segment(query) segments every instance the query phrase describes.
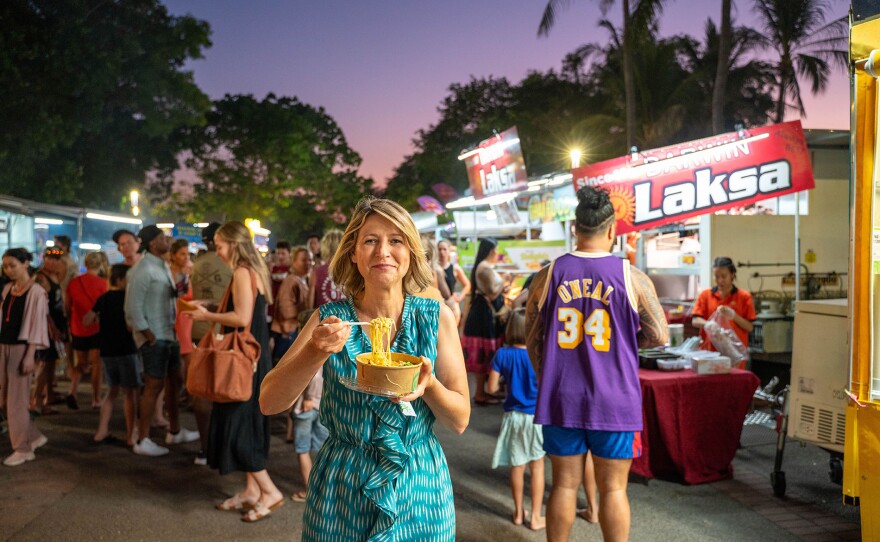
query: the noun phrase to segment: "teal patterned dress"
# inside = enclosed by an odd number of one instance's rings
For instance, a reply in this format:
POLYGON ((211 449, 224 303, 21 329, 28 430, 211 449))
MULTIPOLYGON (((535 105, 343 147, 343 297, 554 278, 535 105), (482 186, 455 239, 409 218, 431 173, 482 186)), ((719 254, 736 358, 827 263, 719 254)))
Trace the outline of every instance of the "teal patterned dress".
MULTIPOLYGON (((416 417, 404 416, 398 405, 385 398, 349 390, 339 380, 340 376, 356 381, 355 356, 371 350, 368 333, 362 326, 354 326, 345 348, 328 359, 323 368, 324 386, 321 404, 321 421, 329 430, 329 438, 319 452, 310 477, 302 541, 452 541, 455 537, 455 515, 451 480, 444 452, 432 430, 436 418, 421 397, 412 403, 416 417)), ((390 351, 423 356, 434 362, 436 358, 439 318, 439 302, 406 295, 401 322, 390 351)), ((320 319, 333 315, 347 321, 357 321, 352 299, 320 306, 320 319)))

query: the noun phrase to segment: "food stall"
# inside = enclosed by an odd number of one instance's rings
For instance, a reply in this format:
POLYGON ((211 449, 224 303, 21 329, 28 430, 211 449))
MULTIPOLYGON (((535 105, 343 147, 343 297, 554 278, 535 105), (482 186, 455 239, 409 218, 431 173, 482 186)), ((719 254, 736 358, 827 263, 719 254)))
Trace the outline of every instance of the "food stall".
MULTIPOLYGON (((71 238, 73 256, 78 260, 87 252, 103 250, 112 262, 122 260, 111 237, 113 232, 119 229, 139 230, 143 222, 140 218, 128 214, 85 208, 42 203, 9 196, 0 195, 0 213, 5 209, 14 210, 13 219, 8 220, 7 234, 11 237, 12 246, 22 246, 36 253, 38 257, 41 250, 54 245, 53 237, 60 235, 65 235, 71 238)), ((0 229, 2 229, 2 213, 0 215, 0 229)))
MULTIPOLYGON (((711 255, 737 256, 723 237, 715 245, 715 236, 728 235, 737 229, 712 231, 713 215, 723 212, 738 220, 746 210, 770 199, 778 208, 780 199, 815 187, 809 152, 800 123, 796 121, 720 135, 630 155, 572 170, 574 187, 599 186, 607 189, 615 208, 618 234, 641 233, 636 249, 636 260, 655 282, 658 292, 676 306, 668 307, 671 319, 683 315, 685 302, 710 285, 711 255)), ((718 366, 723 374, 699 374, 689 371, 667 374, 650 369, 650 356, 645 356, 647 362, 640 372, 645 420, 642 457, 633 463, 633 472, 646 477, 656 476, 687 483, 704 483, 732 476, 730 464, 736 452, 744 420, 759 380, 752 372, 729 368, 732 357, 726 364, 693 360, 697 366, 718 366)), ((785 241, 795 249, 792 261, 799 261, 797 234, 785 241)), ((745 236, 752 245, 762 236, 745 236)))
POLYGON ((849 305, 850 343, 849 387, 839 391, 847 395, 843 492, 845 502, 860 504, 861 523, 863 540, 880 540, 880 324, 880 191, 880 168, 877 164, 880 153, 880 79, 880 5, 875 1, 853 1, 851 14, 850 57, 853 61, 851 122, 852 130, 852 235, 850 269, 852 292, 849 305))

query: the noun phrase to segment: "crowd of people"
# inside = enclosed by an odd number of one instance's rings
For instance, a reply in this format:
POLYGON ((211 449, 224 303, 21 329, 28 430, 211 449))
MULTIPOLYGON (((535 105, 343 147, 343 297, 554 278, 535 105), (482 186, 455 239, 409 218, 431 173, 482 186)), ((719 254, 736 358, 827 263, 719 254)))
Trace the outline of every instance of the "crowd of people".
POLYGON ((641 408, 637 348, 666 343, 665 316, 648 278, 609 251, 615 238, 614 211, 606 192, 591 188, 579 190, 575 226, 577 250, 555 260, 531 278, 517 300, 507 300, 511 280, 496 270, 497 242, 482 239, 470 275, 456 263, 451 243, 420 236, 408 212, 393 201, 365 197, 354 210, 346 228, 307 238, 301 247, 279 240, 268 258, 256 251, 247 227, 240 222, 214 223, 203 230, 205 249, 192 260, 188 241, 171 239, 156 225, 113 234, 123 261, 110 266, 103 252, 86 254, 80 275, 63 238, 43 253, 42 264, 35 271, 26 249, 11 249, 4 253, 0 355, 4 368, 0 386, 13 452, 3 463, 12 467, 32 460, 48 439, 38 430, 29 411, 51 414, 58 402, 76 410, 79 381, 89 375, 92 408, 100 410, 95 442, 115 441, 110 423, 116 397, 124 396, 125 442, 135 454, 152 457, 169 454, 169 446, 199 440, 200 450, 194 461, 223 473, 244 472, 244 487, 215 508, 240 513, 244 522, 260 521, 286 502, 267 470, 271 415, 282 414, 288 421, 286 440, 293 445, 305 486, 289 497, 305 504, 303 540, 373 539, 454 540, 455 524, 452 483, 445 457, 432 428, 436 421, 460 434, 468 425, 472 406, 503 404, 504 416, 493 457, 486 460, 494 468, 509 465, 513 523, 547 531, 548 540, 566 540, 576 513, 576 496, 582 483, 587 493, 586 520, 599 523, 606 540, 626 540, 630 524, 625 482, 631 461, 640 453, 641 408), (249 401, 213 402, 185 391, 187 363, 206 334, 247 329, 260 346, 249 401), (350 324, 379 317, 389 318, 396 324, 389 350, 422 357, 416 390, 399 398, 370 395, 344 384, 355 379, 355 356, 371 349, 368 330, 350 324), (54 384, 58 359, 67 359, 71 394, 58 398, 54 384), (550 457, 552 488, 544 517, 544 455, 550 457), (180 425, 183 405, 195 412, 195 431, 180 425), (524 505, 525 472, 530 474, 530 508, 524 505))

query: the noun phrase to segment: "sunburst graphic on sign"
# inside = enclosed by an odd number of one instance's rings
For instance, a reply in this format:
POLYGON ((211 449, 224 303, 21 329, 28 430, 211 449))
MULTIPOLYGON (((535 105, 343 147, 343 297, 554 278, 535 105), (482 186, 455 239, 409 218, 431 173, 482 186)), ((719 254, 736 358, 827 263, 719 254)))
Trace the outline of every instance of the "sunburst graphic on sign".
POLYGON ((631 190, 627 187, 619 186, 614 186, 609 191, 609 197, 615 211, 615 219, 626 223, 632 225, 634 220, 635 206, 635 199, 631 190))

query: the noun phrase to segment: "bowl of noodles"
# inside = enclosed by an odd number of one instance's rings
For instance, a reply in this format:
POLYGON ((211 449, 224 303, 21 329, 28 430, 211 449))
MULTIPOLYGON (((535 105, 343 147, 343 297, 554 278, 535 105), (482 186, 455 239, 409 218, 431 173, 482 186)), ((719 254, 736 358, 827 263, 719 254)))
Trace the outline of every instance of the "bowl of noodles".
POLYGON ((389 347, 394 326, 393 321, 387 318, 378 318, 371 321, 370 332, 371 352, 361 354, 356 356, 357 368, 357 387, 379 394, 399 396, 407 394, 416 389, 422 362, 420 357, 402 353, 390 352, 389 347))

